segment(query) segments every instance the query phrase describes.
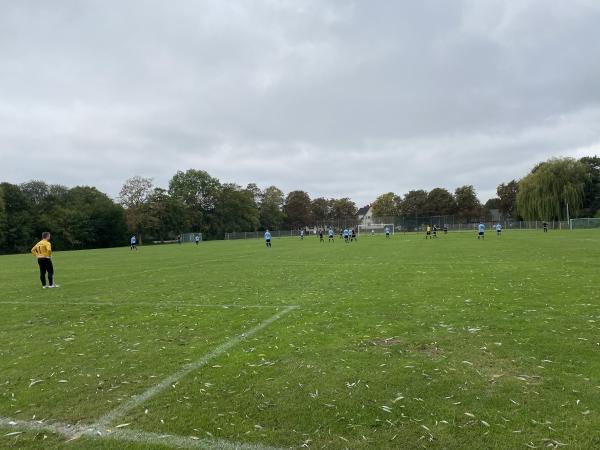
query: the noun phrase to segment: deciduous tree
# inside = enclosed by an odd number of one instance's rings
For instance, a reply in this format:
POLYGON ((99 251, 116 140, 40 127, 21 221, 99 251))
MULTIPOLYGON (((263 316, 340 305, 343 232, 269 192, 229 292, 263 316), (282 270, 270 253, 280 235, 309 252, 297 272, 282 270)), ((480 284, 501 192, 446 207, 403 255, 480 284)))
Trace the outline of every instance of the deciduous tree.
POLYGON ((147 221, 147 202, 152 192, 153 182, 151 178, 146 178, 139 176, 135 176, 126 180, 119 194, 119 199, 120 203, 125 209, 125 216, 129 231, 138 235, 139 242, 142 243, 143 226, 147 221))
POLYGON ((285 200, 284 209, 286 216, 288 225, 293 228, 298 228, 307 226, 312 224, 311 201, 309 196, 306 192, 297 190, 298 191, 293 191, 288 194, 285 200))
POLYGON ((315 225, 322 226, 326 225, 330 217, 330 201, 322 197, 318 197, 320 198, 313 199, 311 203, 311 211, 313 220, 315 225))
POLYGON ((278 188, 274 186, 270 186, 263 191, 260 204, 260 224, 263 229, 269 228, 272 230, 276 230, 281 229, 285 219, 285 215, 283 210, 284 204, 284 193, 278 188))
POLYGON ((356 219, 357 209, 356 204, 348 198, 343 198, 339 199, 331 199, 331 217, 339 226, 346 225, 352 225, 356 219))
POLYGON ((482 206, 477 197, 475 189, 472 185, 466 185, 455 189, 455 198, 458 216, 467 223, 479 220, 483 214, 482 206))
POLYGON ((428 193, 424 190, 410 190, 404 197, 400 205, 400 209, 401 215, 409 217, 417 217, 426 215, 427 211, 427 199, 428 193))
POLYGON ((399 206, 401 202, 401 198, 392 192, 388 192, 379 196, 372 204, 373 211, 373 215, 378 218, 391 217, 396 217, 399 213, 399 206))
POLYGON ((455 199, 449 191, 443 188, 433 188, 427 195, 426 206, 426 215, 435 216, 451 215, 455 213, 457 208, 455 199))
POLYGON ((497 194, 499 199, 498 208, 502 214, 508 217, 516 218, 517 210, 517 197, 519 184, 516 180, 512 180, 509 182, 500 184, 497 188, 497 194))

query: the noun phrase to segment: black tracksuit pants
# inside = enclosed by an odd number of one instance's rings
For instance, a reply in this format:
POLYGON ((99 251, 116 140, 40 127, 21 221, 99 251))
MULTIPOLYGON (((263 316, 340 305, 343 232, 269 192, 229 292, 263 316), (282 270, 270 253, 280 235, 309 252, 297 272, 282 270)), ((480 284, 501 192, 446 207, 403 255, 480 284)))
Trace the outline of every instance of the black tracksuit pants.
POLYGON ((54 283, 54 273, 53 266, 52 262, 50 258, 38 258, 38 263, 40 271, 40 278, 42 286, 46 286, 46 273, 48 276, 48 284, 52 286, 54 283))

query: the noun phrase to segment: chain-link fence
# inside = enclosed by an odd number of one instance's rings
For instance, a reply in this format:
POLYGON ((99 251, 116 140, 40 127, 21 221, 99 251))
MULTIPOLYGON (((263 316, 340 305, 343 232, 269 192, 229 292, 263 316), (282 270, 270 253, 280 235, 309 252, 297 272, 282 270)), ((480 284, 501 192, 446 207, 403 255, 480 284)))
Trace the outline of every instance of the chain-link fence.
MULTIPOLYGON (((264 237, 264 231, 252 231, 248 232, 234 232, 225 234, 225 240, 246 239, 255 239, 264 237)), ((273 237, 285 237, 300 236, 300 231, 298 230, 274 230, 270 232, 273 237)))
MULTIPOLYGON (((404 232, 420 232, 425 231, 427 225, 436 225, 441 233, 446 226, 449 231, 476 231, 480 222, 468 223, 446 223, 442 221, 433 221, 428 218, 425 220, 395 218, 402 220, 391 221, 386 223, 394 223, 394 229, 395 233, 404 232)), ((484 224, 488 231, 494 231, 497 224, 501 225, 503 230, 543 230, 545 222, 549 230, 565 230, 570 229, 568 221, 493 221, 485 221, 484 224)), ((247 232, 243 232, 225 233, 225 240, 244 239, 256 239, 264 237, 264 231, 251 231, 247 232)), ((282 237, 296 237, 300 236, 300 230, 275 230, 270 232, 273 238, 282 237)), ((318 228, 305 228, 305 236, 318 235, 318 228)), ((333 227, 337 236, 343 228, 333 227)), ((324 234, 327 235, 328 228, 324 227, 324 234)))
MULTIPOLYGON (((495 229, 496 225, 500 224, 504 230, 542 230, 544 227, 545 222, 548 229, 556 230, 565 229, 569 229, 569 222, 565 221, 550 221, 546 222, 542 221, 487 221, 483 222, 487 229, 495 229)), ((396 231, 403 231, 407 232, 422 231, 429 225, 436 225, 441 231, 445 226, 450 231, 467 231, 476 230, 480 222, 476 222, 467 224, 461 223, 453 223, 424 222, 419 224, 412 223, 408 224, 396 225, 396 231)))

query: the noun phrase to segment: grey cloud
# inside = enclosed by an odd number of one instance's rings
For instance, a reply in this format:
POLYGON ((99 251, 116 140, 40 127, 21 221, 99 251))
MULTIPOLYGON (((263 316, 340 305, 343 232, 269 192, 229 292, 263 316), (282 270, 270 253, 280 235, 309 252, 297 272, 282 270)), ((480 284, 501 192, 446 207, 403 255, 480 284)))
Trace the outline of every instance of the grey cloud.
POLYGON ((258 1, 132 1, 126 2, 65 0, 58 2, 5 2, 0 9, 0 178, 17 183, 36 177, 63 184, 93 184, 115 196, 125 178, 135 174, 151 176, 162 186, 177 169, 203 168, 224 181, 306 189, 314 196, 350 196, 362 205, 386 190, 403 193, 412 188, 454 187, 466 183, 475 185, 484 200, 493 194, 498 183, 522 176, 536 162, 556 155, 579 155, 584 151, 596 152, 600 145, 600 60, 596 54, 600 8, 595 1, 562 2, 557 0, 420 2, 307 1, 303 2, 258 1))

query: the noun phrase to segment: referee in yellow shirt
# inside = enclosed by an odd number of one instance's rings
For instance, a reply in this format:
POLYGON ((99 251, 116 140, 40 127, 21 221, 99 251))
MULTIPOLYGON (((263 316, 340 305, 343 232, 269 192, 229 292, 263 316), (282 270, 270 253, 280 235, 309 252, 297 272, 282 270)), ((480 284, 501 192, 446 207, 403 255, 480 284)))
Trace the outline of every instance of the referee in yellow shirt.
POLYGON ((51 236, 49 232, 42 233, 42 238, 31 250, 31 252, 37 259, 40 270, 40 278, 43 288, 54 288, 59 286, 54 284, 54 271, 51 258, 52 256, 52 250, 50 242, 51 236), (46 282, 46 273, 48 276, 48 285, 46 282))

